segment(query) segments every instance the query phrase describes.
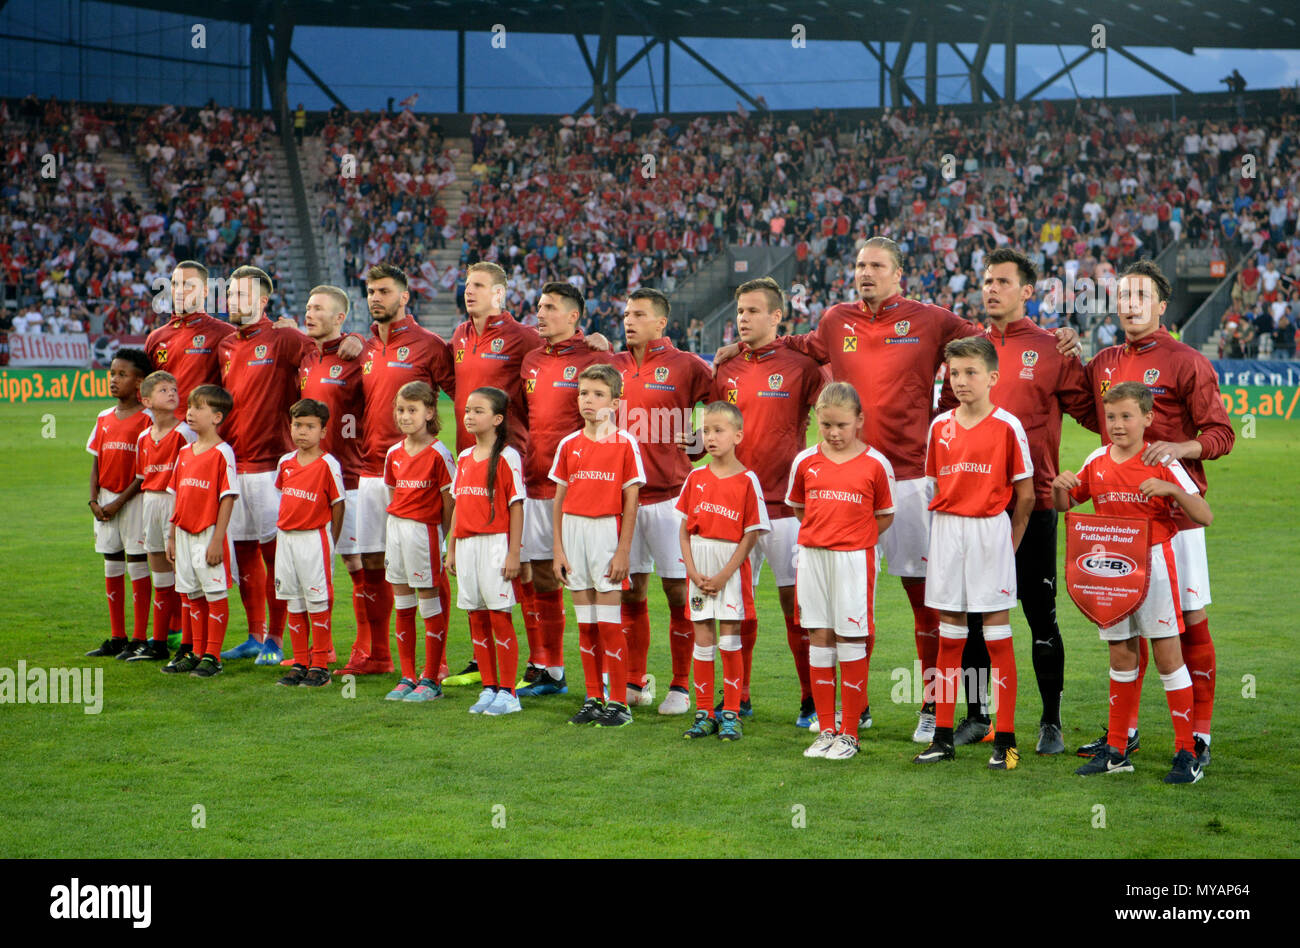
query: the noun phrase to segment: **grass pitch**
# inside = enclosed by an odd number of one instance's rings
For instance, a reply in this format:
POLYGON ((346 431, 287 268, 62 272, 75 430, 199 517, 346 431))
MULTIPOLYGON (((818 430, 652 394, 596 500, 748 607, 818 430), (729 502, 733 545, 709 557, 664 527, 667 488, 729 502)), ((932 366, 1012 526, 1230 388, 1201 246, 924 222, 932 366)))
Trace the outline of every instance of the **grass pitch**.
MULTIPOLYGON (((792 727, 799 696, 770 573, 756 592, 761 623, 753 676, 754 713, 739 744, 681 739, 689 720, 640 709, 633 726, 610 733, 564 723, 581 702, 576 629, 570 609, 566 650, 572 686, 568 696, 524 700, 524 713, 494 720, 465 714, 478 690, 448 688, 443 701, 417 706, 382 701, 397 676, 359 678, 352 699, 337 682, 321 692, 273 687, 279 671, 234 661, 213 681, 160 675, 156 665, 84 658, 107 633, 101 560, 93 551, 84 443, 100 403, 0 405, 0 666, 103 668, 103 713, 87 715, 79 705, 0 703, 0 857, 290 857, 302 854, 366 857, 551 855, 555 856, 1280 857, 1300 849, 1295 803, 1300 711, 1290 694, 1297 667, 1295 564, 1300 558, 1293 508, 1300 424, 1260 417, 1255 439, 1239 439, 1234 454, 1209 465, 1215 523, 1207 533, 1215 602, 1208 611, 1219 663, 1212 763, 1199 785, 1173 788, 1161 783, 1172 755, 1172 730, 1155 671, 1144 685, 1137 773, 1086 779, 1073 776, 1077 757, 1038 758, 1032 753, 1039 708, 1023 615, 1012 612, 1019 666, 1018 734, 1024 758, 1015 773, 987 771, 988 747, 960 749, 955 766, 910 765, 918 696, 907 694, 914 658, 911 613, 897 580, 881 577, 870 688, 875 727, 863 734, 862 754, 846 763, 802 758, 811 734, 792 727)), ((1107 707, 1106 652, 1097 635, 1062 590, 1057 609, 1066 643, 1065 738, 1070 750, 1100 733, 1107 707)), ((652 671, 663 695, 670 677, 666 606, 652 579, 652 671)), ((355 634, 345 570, 336 569, 335 639, 344 655, 355 634)), ((1067 421, 1061 462, 1076 471, 1096 438, 1067 421)), ((447 649, 453 672, 471 655, 465 618, 456 613, 447 649)), ((243 611, 232 594, 231 643, 243 638, 243 611)))

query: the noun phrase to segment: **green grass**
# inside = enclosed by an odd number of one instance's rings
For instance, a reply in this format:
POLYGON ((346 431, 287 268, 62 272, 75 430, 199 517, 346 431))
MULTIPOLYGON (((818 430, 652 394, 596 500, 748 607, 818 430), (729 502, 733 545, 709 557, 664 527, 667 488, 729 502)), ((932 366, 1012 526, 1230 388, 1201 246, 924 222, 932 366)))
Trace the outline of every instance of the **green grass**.
MULTIPOLYGON (((896 580, 881 581, 871 687, 875 728, 865 733, 860 756, 843 764, 801 757, 810 736, 792 726, 799 695, 770 576, 758 592, 761 627, 752 682, 756 713, 739 744, 683 741, 686 720, 642 712, 630 728, 611 733, 566 726, 580 696, 525 700, 525 713, 500 720, 468 716, 476 689, 451 689, 443 702, 413 706, 382 702, 392 678, 360 678, 350 700, 337 683, 320 693, 275 688, 277 672, 242 662, 212 681, 162 676, 156 666, 82 658, 106 633, 102 579, 85 505, 88 458, 82 447, 99 404, 0 406, 0 666, 102 666, 105 704, 98 717, 68 705, 0 704, 0 857, 284 857, 310 853, 355 856, 756 856, 1249 857, 1294 855, 1300 842, 1293 806, 1300 707, 1287 690, 1297 682, 1294 565, 1300 549, 1290 510, 1300 437, 1293 423, 1260 418, 1257 437, 1210 467, 1216 520, 1208 538, 1215 602, 1209 611, 1220 664, 1213 765, 1194 788, 1163 785, 1173 749, 1167 710, 1154 671, 1146 682, 1136 774, 1086 780, 1072 776, 1077 758, 1038 759, 1032 751, 1038 707, 1023 616, 1013 611, 1019 661, 1021 768, 1007 775, 986 771, 987 748, 965 749, 954 766, 920 768, 909 764, 917 705, 891 702, 892 669, 912 670, 911 612, 896 580), (1257 698, 1242 698, 1244 675, 1255 675, 1257 698), (53 412, 56 438, 42 436, 43 413, 53 412), (192 827, 196 804, 205 808, 206 829, 192 827), (1106 828, 1093 828, 1097 805, 1105 806, 1106 828)), ((1096 736, 1107 712, 1106 655, 1095 631, 1062 593, 1058 609, 1067 646, 1065 736, 1071 748, 1096 736)), ((652 582, 652 671, 664 690, 669 678, 665 605, 652 582)), ((355 635, 345 573, 339 569, 335 636, 343 651, 355 635)), ((1096 440, 1070 423, 1061 454, 1076 469, 1096 440)), ((454 615, 448 661, 458 669, 471 654, 464 616, 454 615)), ((581 683, 572 610, 566 647, 573 682, 581 683)), ((232 596, 232 641, 240 637, 243 613, 232 596)))

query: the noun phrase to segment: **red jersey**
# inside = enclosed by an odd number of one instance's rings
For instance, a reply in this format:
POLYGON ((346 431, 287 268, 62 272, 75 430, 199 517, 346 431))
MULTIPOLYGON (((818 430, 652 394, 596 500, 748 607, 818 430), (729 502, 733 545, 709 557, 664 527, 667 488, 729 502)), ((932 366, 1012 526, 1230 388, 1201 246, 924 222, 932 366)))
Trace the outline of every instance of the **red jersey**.
POLYGON ((676 498, 692 466, 685 450, 676 443, 678 434, 692 431, 691 418, 694 406, 708 398, 713 376, 709 365, 697 355, 677 349, 666 336, 650 341, 645 348, 644 360, 639 366, 631 350, 613 355, 612 363, 621 373, 624 387, 620 409, 620 426, 643 448, 646 476, 645 488, 640 492, 639 503, 643 505, 676 498))
POLYGON ((345 490, 340 463, 331 455, 326 453, 304 465, 300 463, 294 450, 279 459, 275 487, 281 492, 277 529, 287 531, 316 530, 331 524, 333 504, 345 502, 345 490))
POLYGON ((238 327, 235 333, 222 339, 218 345, 223 385, 231 394, 235 405, 222 423, 221 434, 235 453, 239 474, 275 471, 279 458, 292 447, 288 410, 300 395, 298 369, 315 349, 314 342, 304 334, 294 329, 276 329, 269 319, 263 317, 251 324, 238 327))
POLYGON ((345 489, 356 489, 362 466, 363 423, 365 403, 361 382, 362 359, 344 360, 338 357, 337 350, 344 337, 325 343, 313 353, 309 353, 299 369, 300 397, 318 400, 327 405, 330 415, 321 444, 323 450, 336 458, 342 470, 345 489))
POLYGON ((167 491, 177 497, 171 522, 179 528, 195 535, 216 524, 220 503, 225 496, 239 495, 234 452, 227 443, 221 442, 196 454, 193 445, 186 445, 180 450, 167 491))
POLYGON ((736 447, 736 458, 758 475, 769 518, 793 516, 783 502, 794 457, 806 448, 809 413, 825 381, 822 368, 809 357, 774 342, 757 350, 750 350, 742 343, 740 356, 725 363, 713 380, 709 401, 725 401, 736 406, 744 417, 744 438, 736 447))
POLYGON ((451 488, 455 500, 456 538, 485 534, 509 533, 509 506, 524 499, 524 493, 521 458, 517 450, 509 446, 504 447, 497 459, 493 501, 489 505, 487 483, 490 457, 478 462, 473 456, 475 448, 471 446, 462 451, 458 457, 451 488))
MULTIPOLYGON (((1196 440, 1201 444, 1201 458, 1182 460, 1182 466, 1203 495, 1208 489, 1203 462, 1229 454, 1235 442, 1235 434, 1221 400, 1217 376, 1209 360, 1200 352, 1176 340, 1163 327, 1134 344, 1126 343, 1106 348, 1094 356, 1085 369, 1089 386, 1095 397, 1095 424, 1105 445, 1110 440, 1106 430, 1103 397, 1111 385, 1126 381, 1141 381, 1151 389, 1154 399, 1154 420, 1145 433, 1146 440, 1178 442, 1196 440)), ((1180 530, 1198 527, 1179 507, 1174 518, 1180 530)))
POLYGON ((479 387, 490 386, 503 390, 509 397, 509 410, 507 418, 508 443, 522 454, 529 436, 528 417, 520 371, 522 362, 527 354, 543 345, 543 341, 536 329, 519 324, 510 313, 503 313, 487 318, 482 335, 475 330, 473 318, 467 319, 456 327, 451 340, 455 377, 455 408, 458 452, 477 443, 475 437, 465 429, 463 419, 465 403, 470 392, 479 387))
MULTIPOLYGON (((999 359, 999 379, 989 392, 994 406, 1006 409, 1020 421, 1029 442, 1035 489, 1035 510, 1053 510, 1051 483, 1059 472, 1059 456, 1063 412, 1090 428, 1096 424, 1093 399, 1081 361, 1058 353, 1055 335, 1025 318, 1010 323, 1004 332, 989 326, 983 333, 994 345, 999 359)), ((945 385, 939 402, 941 410, 955 408, 958 403, 949 386, 945 385)))
POLYGON ((398 390, 409 381, 424 381, 434 388, 455 396, 455 378, 450 349, 442 338, 419 325, 409 314, 390 323, 388 342, 384 343, 378 335, 378 324, 372 324, 371 337, 362 356, 362 381, 365 403, 363 462, 362 476, 380 476, 384 473, 386 455, 394 442, 403 439, 394 419, 394 404, 398 390))
POLYGON ((1176 459, 1168 465, 1142 463, 1141 457, 1147 446, 1145 442, 1142 450, 1124 462, 1116 462, 1111 456, 1111 446, 1102 446, 1091 453, 1078 473, 1079 485, 1068 492, 1075 504, 1092 499, 1096 513, 1150 519, 1150 541, 1152 545, 1163 543, 1172 538, 1180 529, 1176 522, 1176 513, 1182 513, 1182 507, 1169 497, 1146 497, 1139 488, 1149 477, 1173 483, 1191 495, 1200 492, 1181 463, 1176 459))
POLYGON ((554 497, 555 483, 548 477, 557 446, 564 437, 585 425, 577 404, 578 376, 590 364, 609 364, 613 353, 589 350, 581 331, 558 343, 531 350, 525 355, 520 368, 524 394, 528 408, 528 437, 524 454, 524 474, 528 498, 549 499, 554 497))
POLYGON ((184 422, 180 422, 159 440, 154 439, 151 426, 140 433, 137 440, 135 477, 142 481, 140 490, 159 492, 166 491, 180 451, 185 445, 195 442, 197 434, 184 422))
POLYGON ((935 418, 930 428, 925 473, 936 482, 935 494, 928 508, 966 517, 989 517, 1006 512, 1014 494, 1013 482, 1034 476, 1028 441, 1020 422, 1008 411, 995 407, 990 414, 970 428, 964 427, 955 417, 955 411, 943 412, 935 418))
POLYGON ((549 476, 556 484, 565 484, 567 488, 562 509, 564 513, 589 517, 616 516, 622 513, 624 489, 634 484, 643 485, 647 481, 638 444, 626 431, 618 430, 598 441, 588 438, 582 429, 564 438, 558 446, 549 476))
POLYGON ((236 332, 236 328, 227 322, 201 313, 175 318, 149 333, 144 348, 155 369, 167 371, 176 377, 179 396, 175 416, 182 421, 186 415, 188 395, 196 387, 203 384, 221 384, 222 378, 217 352, 218 345, 222 339, 236 332))
POLYGON ((791 470, 785 502, 791 506, 805 509, 798 535, 799 546, 838 550, 860 550, 873 548, 879 539, 875 516, 894 512, 893 492, 894 477, 890 460, 871 446, 858 455, 844 462, 835 462, 824 454, 822 444, 807 448, 798 455, 791 470))
POLYGON ((684 484, 675 506, 685 517, 689 534, 738 544, 751 531, 770 532, 770 523, 764 502, 762 485, 755 472, 747 470, 725 477, 719 477, 706 465, 692 469, 684 484))
POLYGON ((86 445, 86 450, 97 458, 99 487, 121 494, 135 480, 137 459, 138 441, 141 433, 152 426, 153 418, 149 410, 139 410, 124 418, 118 418, 116 406, 100 412, 86 445))
POLYGON ((386 509, 389 514, 423 523, 437 525, 441 523, 443 504, 442 493, 451 487, 455 465, 443 443, 436 441, 412 455, 407 452, 403 441, 393 445, 386 453, 383 475, 385 484, 392 490, 391 499, 386 509))
POLYGON ((979 334, 980 327, 942 308, 893 295, 874 313, 863 301, 839 303, 826 311, 812 334, 783 337, 786 344, 830 367, 832 379, 852 383, 862 400, 865 419, 860 439, 876 447, 891 461, 897 479, 908 480, 924 476, 927 429, 932 415, 934 377, 944 360, 943 349, 950 340, 979 334))

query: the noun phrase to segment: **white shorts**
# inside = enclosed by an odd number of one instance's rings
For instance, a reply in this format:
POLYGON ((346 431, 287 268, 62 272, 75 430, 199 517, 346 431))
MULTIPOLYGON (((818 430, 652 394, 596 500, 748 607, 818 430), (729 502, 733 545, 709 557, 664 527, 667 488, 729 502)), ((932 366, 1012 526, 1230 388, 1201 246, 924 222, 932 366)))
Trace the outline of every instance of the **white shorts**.
POLYGON ((166 542, 170 529, 170 521, 174 512, 175 496, 165 491, 149 491, 143 493, 143 551, 147 553, 160 554, 165 552, 166 542))
POLYGON ((280 497, 279 491, 275 487, 276 471, 237 474, 239 495, 235 499, 227 534, 234 542, 256 541, 260 543, 268 542, 276 536, 280 497))
POLYGON ((617 549, 619 528, 619 517, 609 516, 592 518, 573 514, 565 514, 562 519, 562 544, 570 569, 567 574, 566 585, 571 590, 593 589, 599 592, 613 592, 629 587, 627 579, 621 584, 612 583, 607 576, 609 565, 617 549))
POLYGON ((749 559, 754 586, 758 584, 762 565, 765 561, 770 567, 778 587, 787 587, 795 585, 795 552, 799 527, 798 519, 794 516, 770 520, 771 532, 759 533, 749 559))
POLYGON ((1140 636, 1149 639, 1177 636, 1181 631, 1181 612, 1174 602, 1173 589, 1179 579, 1179 573, 1175 564, 1176 556, 1169 542, 1152 546, 1150 557, 1150 578, 1146 597, 1133 614, 1112 626, 1099 629, 1100 638, 1105 641, 1122 641, 1140 636))
POLYGON ((357 530, 357 501, 358 489, 354 488, 345 491, 344 513, 339 540, 336 546, 336 553, 341 556, 353 555, 358 553, 357 530))
MULTIPOLYGON (((126 553, 133 557, 144 554, 144 498, 137 494, 124 504, 109 523, 91 518, 95 533, 95 553, 126 553)), ((99 507, 105 507, 121 496, 105 488, 99 488, 99 507)))
POLYGON ((877 548, 843 551, 820 548, 800 547, 798 552, 796 592, 800 625, 806 629, 831 629, 838 635, 849 637, 863 637, 874 633, 874 600, 877 576, 880 566, 880 556, 877 548))
MULTIPOLYGON (((106 522, 92 519, 96 553, 107 554, 123 552, 129 555, 141 555, 145 554, 144 541, 144 498, 139 493, 121 508, 115 516, 106 522)), ((114 501, 120 494, 100 487, 97 500, 101 508, 114 501)))
POLYGON ((274 564, 276 596, 280 600, 305 600, 310 602, 333 601, 332 579, 334 545, 329 526, 316 530, 278 531, 274 564))
POLYGON ((925 606, 953 613, 987 613, 1010 609, 1017 604, 1016 570, 1010 520, 1006 513, 984 518, 964 517, 935 510, 932 518, 928 574, 926 579, 925 606))
MULTIPOLYGON (((717 595, 709 595, 688 581, 688 602, 691 621, 707 621, 712 620, 736 622, 749 618, 746 608, 746 602, 752 603, 752 569, 750 560, 746 558, 717 595)), ((721 571, 736 551, 738 543, 696 536, 690 536, 691 554, 698 572, 707 578, 721 571)))
POLYGON ((215 566, 209 566, 206 561, 206 551, 216 527, 209 527, 199 533, 192 534, 178 527, 175 531, 175 587, 178 593, 193 595, 200 594, 223 593, 236 583, 238 578, 233 542, 227 531, 223 560, 215 566))
POLYGON ((1204 527, 1179 531, 1170 541, 1177 569, 1180 607, 1182 611, 1195 611, 1211 604, 1210 581, 1204 527))
POLYGON ((390 584, 402 584, 416 589, 438 588, 441 580, 442 526, 388 515, 385 557, 386 579, 390 584))
POLYGON ((463 610, 488 610, 509 611, 515 604, 513 584, 502 576, 502 570, 508 551, 508 536, 505 532, 470 536, 455 540, 456 564, 456 577, 458 581, 457 607, 463 610))
POLYGON ((554 556, 553 525, 553 499, 524 498, 524 521, 522 537, 522 560, 527 562, 552 560, 554 556))
POLYGON ((389 502, 386 486, 382 476, 363 476, 359 478, 356 494, 356 553, 369 554, 386 552, 387 507, 389 502))
POLYGON ((927 477, 895 481, 895 514, 891 525, 880 537, 879 548, 887 563, 887 571, 890 575, 908 578, 923 578, 927 576, 927 559, 929 555, 931 513, 928 506, 933 497, 933 486, 927 477))
POLYGON ((681 579, 686 577, 685 565, 681 556, 679 531, 682 515, 676 508, 674 498, 655 503, 639 506, 637 515, 630 553, 631 574, 647 574, 654 572, 662 579, 681 579))

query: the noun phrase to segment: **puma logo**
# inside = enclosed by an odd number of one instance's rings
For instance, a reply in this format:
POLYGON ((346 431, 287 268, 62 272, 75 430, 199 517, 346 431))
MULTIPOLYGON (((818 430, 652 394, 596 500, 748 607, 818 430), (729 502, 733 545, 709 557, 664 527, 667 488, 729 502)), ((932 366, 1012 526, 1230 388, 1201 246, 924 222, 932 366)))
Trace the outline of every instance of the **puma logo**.
POLYGON ((1158 624, 1169 626, 1171 625, 1173 620, 1168 618, 1158 618, 1157 620, 1158 624))
POLYGON ((1114 704, 1118 696, 1113 694, 1111 695, 1110 696, 1109 700, 1110 706, 1114 704))
POLYGON ((1213 671, 1205 671, 1197 670, 1192 672, 1192 676, 1200 676, 1204 677, 1208 680, 1212 679, 1213 671))
POLYGON ((841 689, 852 689, 859 693, 863 691, 860 683, 853 683, 846 680, 841 682, 841 689))
POLYGON ((674 636, 686 638, 693 638, 694 634, 693 630, 685 632, 673 631, 672 630, 671 635, 674 636))
POLYGON ((947 438, 942 437, 938 438, 938 443, 946 449, 949 447, 950 443, 953 439, 951 436, 947 438))
POLYGON ((1051 640, 1041 640, 1033 639, 1033 645, 1049 646, 1053 645, 1051 640))
POLYGON ((473 645, 486 649, 488 646, 488 642, 486 639, 482 641, 477 640, 472 638, 473 645))
POLYGON ((215 615, 210 612, 208 618, 210 622, 223 623, 225 622, 226 617, 219 615, 215 615))
POLYGON ((607 650, 604 651, 604 655, 618 661, 622 661, 623 657, 622 653, 624 649, 619 649, 614 652, 611 652, 607 650))
POLYGON ((991 674, 990 679, 996 688, 1004 688, 1006 685, 1006 677, 999 678, 991 674))
POLYGON ((1194 596, 1199 596, 1199 592, 1195 589, 1191 587, 1186 587, 1186 591, 1194 596))
POLYGON ((106 595, 109 601, 115 601, 116 591, 106 591, 106 595))
POLYGON ((736 679, 732 680, 724 678, 724 685, 730 686, 736 688, 740 688, 741 684, 741 679, 736 679))
POLYGON ((596 654, 595 648, 594 647, 590 649, 585 648, 580 645, 580 651, 581 653, 590 655, 594 658, 596 654))
POLYGON ((830 680, 815 680, 814 682, 815 684, 829 686, 833 688, 835 684, 834 678, 830 680))
POLYGON ((366 600, 373 602, 377 600, 377 597, 375 593, 364 591, 366 590, 360 590, 356 593, 366 600))
POLYGON ((578 450, 573 450, 571 453, 573 457, 581 459, 581 452, 578 450))
POLYGON ((1001 594, 1006 595, 1010 595, 1009 590, 1008 590, 1004 588, 999 590, 1001 594))
POLYGON ((400 629, 395 629, 395 635, 399 641, 404 641, 405 637, 400 629))
POLYGON ((1054 584, 1052 579, 1043 577, 1042 580, 1043 583, 1049 586, 1049 588, 1054 588, 1054 584))
POLYGON ((509 641, 504 641, 498 640, 494 638, 494 643, 499 647, 508 650, 512 647, 513 643, 509 641))
POLYGON ((705 490, 705 485, 701 484, 697 484, 693 486, 698 490, 703 491, 705 490))
POLYGON ((1171 710, 1171 716, 1182 718, 1190 724, 1190 711, 1186 711, 1182 712, 1174 710, 1171 710))
POLYGON ((440 641, 444 641, 444 633, 438 632, 426 631, 426 638, 431 638, 440 641))
POLYGON ((1110 379, 1114 370, 1114 367, 1104 368, 1104 370, 1108 379, 1110 379))
POLYGON ((917 630, 915 633, 915 637, 919 638, 926 637, 938 637, 938 630, 917 630))
POLYGON ((735 605, 730 603, 728 603, 726 607, 728 609, 734 612, 738 611, 737 610, 735 605))
POLYGON ((846 621, 851 623, 855 625, 860 631, 862 628, 862 617, 859 618, 847 617, 846 621))
POLYGON ((695 685, 695 690, 702 696, 707 695, 708 687, 703 683, 697 682, 695 685))

